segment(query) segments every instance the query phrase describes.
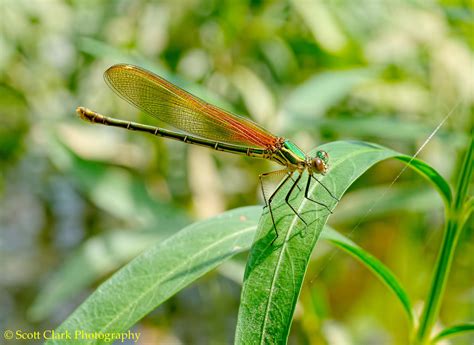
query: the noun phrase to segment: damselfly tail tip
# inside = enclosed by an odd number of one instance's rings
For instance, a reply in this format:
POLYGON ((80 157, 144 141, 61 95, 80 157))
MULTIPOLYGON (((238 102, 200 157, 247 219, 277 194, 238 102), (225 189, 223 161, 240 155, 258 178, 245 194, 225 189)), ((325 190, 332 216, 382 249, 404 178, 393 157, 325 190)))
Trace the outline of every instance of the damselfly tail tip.
POLYGON ((76 108, 76 113, 79 117, 83 119, 85 118, 85 114, 87 110, 87 109, 81 106, 80 106, 76 108))
POLYGON ((80 106, 76 108, 76 114, 82 119, 89 122, 94 122, 94 120, 97 115, 96 113, 84 107, 80 106))

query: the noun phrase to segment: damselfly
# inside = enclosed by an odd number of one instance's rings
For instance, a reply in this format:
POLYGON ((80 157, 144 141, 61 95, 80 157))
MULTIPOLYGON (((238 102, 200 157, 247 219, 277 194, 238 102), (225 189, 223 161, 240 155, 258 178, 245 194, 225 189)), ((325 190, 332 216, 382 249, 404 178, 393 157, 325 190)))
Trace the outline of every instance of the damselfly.
POLYGON ((310 198, 309 192, 312 179, 320 184, 333 198, 338 199, 314 176, 320 174, 324 175, 328 169, 328 154, 320 149, 314 156, 306 155, 297 145, 282 137, 275 136, 249 119, 230 113, 204 101, 145 69, 127 64, 119 64, 111 67, 104 73, 105 81, 118 95, 149 115, 179 130, 175 131, 153 126, 107 117, 83 107, 77 107, 77 114, 86 121, 133 130, 182 141, 186 143, 204 146, 220 151, 267 159, 282 165, 283 169, 259 175, 265 205, 269 210, 276 235, 274 240, 278 237, 278 233, 271 204, 274 197, 289 180, 293 182, 285 198, 285 202, 304 224, 308 225, 290 202, 290 198, 302 177, 306 169, 308 173, 304 194, 305 198, 324 207, 331 212, 326 205, 310 198), (285 176, 268 199, 263 186, 263 179, 278 174, 285 176))

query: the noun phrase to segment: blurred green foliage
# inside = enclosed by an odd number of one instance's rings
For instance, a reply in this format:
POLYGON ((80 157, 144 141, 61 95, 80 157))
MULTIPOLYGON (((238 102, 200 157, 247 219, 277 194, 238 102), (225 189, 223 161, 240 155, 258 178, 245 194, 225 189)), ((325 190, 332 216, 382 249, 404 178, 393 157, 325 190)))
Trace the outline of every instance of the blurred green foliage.
MULTIPOLYGON (((0 233, 0 324, 2 328, 49 329, 64 319, 105 276, 129 259, 125 248, 129 242, 121 230, 142 232, 146 228, 166 236, 195 219, 204 218, 238 206, 261 203, 257 174, 274 169, 268 162, 242 158, 117 130, 84 124, 73 113, 78 104, 117 117, 147 119, 106 88, 101 73, 113 63, 128 62, 148 68, 203 98, 238 113, 246 114, 275 133, 290 138, 307 150, 321 142, 344 139, 370 140, 413 155, 432 131, 450 111, 452 115, 419 155, 448 179, 453 181, 459 168, 459 160, 473 124, 474 83, 473 72, 473 4, 467 1, 283 1, 117 1, 1 0, 0 5, 0 233), (89 245, 88 288, 76 292, 42 318, 29 309, 36 296, 67 259, 89 245)), ((424 181, 407 170, 393 187, 386 189, 402 168, 402 164, 391 160, 370 170, 354 186, 329 221, 390 267, 404 284, 414 302, 425 296, 443 225, 442 201, 428 192, 424 181), (384 192, 380 204, 372 204, 384 192)), ((311 262, 290 335, 290 343, 333 344, 404 344, 407 325, 399 305, 372 275, 351 258, 320 245, 311 262)), ((222 269, 209 274, 146 317, 137 328, 150 339, 188 343, 224 343, 232 341, 240 293, 239 279, 245 254, 223 274, 222 269)), ((445 325, 473 318, 472 277, 472 225, 461 238, 440 318, 445 325)), ((469 344, 469 339, 459 338, 457 344, 469 344)))

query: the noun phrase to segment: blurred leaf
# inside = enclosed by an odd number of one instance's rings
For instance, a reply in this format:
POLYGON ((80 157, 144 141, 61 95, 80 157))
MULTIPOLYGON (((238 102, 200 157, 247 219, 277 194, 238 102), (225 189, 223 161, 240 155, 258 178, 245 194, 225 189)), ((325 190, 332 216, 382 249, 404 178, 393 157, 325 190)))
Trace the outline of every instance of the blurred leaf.
POLYGON ((473 24, 472 19, 474 15, 474 9, 471 7, 454 6, 442 5, 442 7, 441 7, 445 12, 447 16, 450 20, 457 21, 461 21, 472 25, 473 24))
MULTIPOLYGON (((318 206, 304 198, 304 183, 299 193, 296 189, 290 201, 297 211, 306 220, 307 228, 296 215, 290 211, 284 200, 291 186, 286 186, 274 200, 272 205, 279 236, 275 241, 275 232, 271 218, 268 213, 262 218, 247 264, 236 333, 236 343, 286 343, 295 307, 309 260, 314 247, 330 213, 324 207, 318 206)), ((444 198, 450 199, 450 194, 446 181, 431 168, 424 163, 386 148, 373 144, 361 142, 334 142, 318 147, 329 153, 331 170, 320 181, 339 199, 347 189, 360 175, 377 162, 393 157, 409 162, 411 167, 435 184, 444 198)), ((326 205, 332 210, 338 203, 329 196, 328 192, 315 182, 310 189, 310 197, 326 205)), ((303 176, 303 181, 306 181, 306 172, 303 176)))
POLYGON ((86 192, 93 203, 100 208, 119 218, 129 221, 138 221, 145 225, 159 223, 162 229, 170 227, 176 229, 184 225, 187 221, 186 214, 172 205, 156 200, 150 196, 144 183, 141 178, 124 169, 112 167, 104 163, 85 160, 57 140, 51 138, 49 147, 51 160, 65 173, 72 177, 81 190, 86 192))
POLYGON ((80 49, 84 52, 94 56, 94 57, 111 60, 110 65, 121 63, 127 63, 137 65, 159 75, 164 78, 191 93, 229 111, 233 111, 233 106, 214 93, 201 85, 187 81, 166 69, 162 66, 147 59, 137 56, 132 56, 128 53, 100 41, 88 38, 82 38, 80 41, 80 49))
POLYGON ((301 125, 298 120, 313 120, 320 117, 326 113, 328 109, 335 105, 348 95, 352 88, 359 84, 368 80, 375 75, 375 71, 367 68, 359 68, 357 69, 352 69, 319 73, 309 79, 295 89, 289 96, 284 104, 282 109, 285 126, 297 125, 301 129, 301 125))
POLYGON ((461 324, 449 327, 440 332, 432 339, 431 343, 436 343, 441 340, 450 337, 462 335, 465 333, 470 332, 474 332, 474 323, 464 323, 466 324, 461 324))
POLYGON ((305 23, 313 34, 315 40, 325 49, 330 52, 335 53, 341 51, 347 43, 347 39, 342 31, 338 22, 331 13, 330 8, 326 6, 326 2, 319 0, 308 1, 304 0, 292 0, 292 4, 302 17, 305 23))
POLYGON ((63 264, 53 275, 39 293, 29 312, 30 317, 36 321, 41 320, 47 317, 60 305, 77 295, 92 283, 102 277, 117 269, 123 264, 127 262, 151 245, 160 239, 165 237, 163 231, 158 232, 142 231, 113 231, 105 234, 88 240, 68 259, 63 264))
MULTIPOLYGON (((357 138, 369 136, 375 138, 379 138, 391 140, 418 140, 421 138, 428 137, 433 131, 434 125, 417 122, 412 122, 395 118, 389 118, 384 116, 364 117, 354 114, 349 117, 327 118, 317 118, 301 117, 297 114, 294 114, 295 130, 299 129, 303 127, 309 128, 313 131, 332 131, 343 137, 352 137, 357 138)), ((461 147, 467 144, 468 136, 464 133, 451 131, 440 129, 437 134, 436 138, 455 147, 461 147)))
MULTIPOLYGON (((225 262, 217 268, 218 272, 223 276, 227 278, 240 286, 242 284, 245 270, 245 264, 234 259, 225 262)), ((261 206, 253 206, 257 208, 261 210, 261 206)), ((258 224, 255 222, 255 231, 258 224)), ((244 250, 248 250, 250 248, 250 244, 246 249, 244 250)), ((253 212, 249 206, 248 210, 253 212)))
MULTIPOLYGON (((82 37, 78 42, 78 46, 79 50, 90 55, 94 56, 95 58, 115 60, 122 63, 138 63, 137 59, 141 58, 130 56, 130 53, 114 47, 113 45, 106 44, 101 41, 97 40, 87 37, 82 37)), ((139 61, 144 63, 147 61, 139 61)))
MULTIPOLYGON (((198 222, 191 225, 160 243, 154 245, 115 274, 97 289, 56 331, 61 332, 69 330, 72 335, 77 330, 83 330, 87 333, 92 332, 112 333, 127 330, 143 317, 167 299, 204 274, 236 254, 241 252, 250 246, 255 230, 255 225, 260 214, 262 208, 243 208, 230 211, 213 218, 198 222)), ((100 344, 105 342, 99 340, 79 341, 68 340, 67 344, 100 344)), ((61 344, 62 340, 50 340, 46 344, 61 344)))
POLYGON ((426 187, 422 187, 417 183, 398 183, 395 185, 386 185, 362 188, 346 194, 335 212, 335 216, 331 218, 332 224, 339 224, 357 219, 363 218, 364 220, 399 211, 418 212, 431 210, 442 207, 442 202, 437 193, 432 189, 426 187), (412 192, 416 189, 416 193, 412 192))
POLYGON ((0 78, 0 162, 0 167, 4 161, 5 162, 12 160, 24 150, 24 138, 28 132, 29 126, 27 116, 28 112, 28 108, 22 94, 12 88, 2 84, 1 76, 0 78))
POLYGON ((393 292, 400 302, 406 313, 411 326, 413 326, 414 316, 412 306, 408 295, 395 276, 384 264, 346 237, 331 228, 326 226, 321 236, 322 238, 327 240, 344 250, 359 260, 369 269, 374 273, 376 277, 380 280, 393 292))
POLYGON ((258 123, 268 123, 269 117, 275 113, 275 103, 273 95, 263 81, 251 70, 242 66, 237 66, 232 76, 232 80, 242 97, 243 101, 244 101, 249 112, 258 123))
POLYGON ((263 54, 267 60, 273 71, 280 79, 284 80, 290 76, 297 68, 296 58, 293 51, 291 49, 288 44, 288 42, 278 37, 276 37, 262 43, 261 49, 263 54))

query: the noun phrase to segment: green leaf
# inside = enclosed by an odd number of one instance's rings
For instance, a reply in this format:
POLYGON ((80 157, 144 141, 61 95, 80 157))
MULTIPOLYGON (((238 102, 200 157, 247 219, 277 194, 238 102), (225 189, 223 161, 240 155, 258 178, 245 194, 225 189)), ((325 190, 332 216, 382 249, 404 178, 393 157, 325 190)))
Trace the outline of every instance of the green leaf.
POLYGON ((422 213, 443 208, 443 203, 437 192, 428 186, 421 186, 419 182, 400 182, 395 185, 384 184, 384 185, 369 186, 348 192, 338 206, 337 211, 337 216, 330 220, 333 225, 345 224, 359 219, 363 215, 364 220, 385 216, 391 213, 400 211, 422 213), (374 196, 383 195, 377 203, 374 208, 374 196), (413 193, 414 189, 418 192, 413 193))
MULTIPOLYGON (((261 208, 243 208, 230 211, 213 218, 192 224, 164 241, 155 245, 120 270, 94 292, 56 331, 64 333, 67 329, 73 336, 75 331, 112 333, 127 330, 143 317, 171 296, 207 272, 211 270, 232 256, 250 247, 261 208)), ((73 339, 64 342, 60 340, 50 340, 46 344, 97 344, 106 343, 102 340, 89 340, 73 339)))
MULTIPOLYGON (((323 117, 307 116, 294 112, 292 118, 292 120, 295 125, 291 130, 299 131, 301 127, 310 129, 313 133, 319 133, 329 131, 336 133, 340 136, 348 138, 353 137, 359 138, 363 137, 378 138, 385 140, 407 141, 411 142, 420 138, 429 136, 433 130, 433 125, 412 121, 405 119, 394 118, 389 115, 381 113, 370 116, 363 114, 349 114, 345 116, 341 115, 337 117, 323 117)), ((442 128, 436 133, 436 140, 446 144, 449 143, 450 147, 464 147, 470 138, 463 132, 449 130, 442 128)))
POLYGON ((435 343, 445 338, 461 335, 468 332, 474 332, 474 323, 464 323, 466 324, 461 324, 453 326, 450 327, 445 329, 439 333, 432 339, 431 343, 435 343))
POLYGON ((328 226, 326 226, 320 237, 329 241, 338 247, 344 250, 359 260, 374 273, 376 277, 382 281, 395 295, 401 303, 408 317, 411 326, 413 326, 414 316, 412 306, 408 295, 395 276, 384 264, 349 239, 328 226))
POLYGON ((82 158, 58 139, 52 136, 49 142, 50 157, 58 168, 69 175, 82 191, 86 192, 93 203, 98 207, 117 217, 129 222, 138 221, 144 226, 157 223, 163 228, 179 229, 188 223, 186 214, 168 203, 162 202, 151 197, 145 184, 140 177, 130 173, 125 169, 112 167, 104 163, 92 162, 82 158))
MULTIPOLYGON (((295 307, 300 291, 311 253, 330 214, 326 209, 304 198, 304 182, 300 191, 296 190, 291 199, 291 203, 300 215, 306 220, 307 228, 283 201, 290 187, 286 185, 274 200, 272 205, 279 236, 275 241, 275 233, 269 213, 262 218, 247 264, 235 340, 237 344, 262 343, 286 343, 295 307)), ((447 183, 436 171, 424 163, 378 145, 361 142, 334 142, 318 147, 328 152, 330 161, 330 172, 320 180, 339 199, 347 189, 359 176, 376 163, 391 157, 400 158, 433 183, 444 198, 450 199, 449 189, 446 190, 447 183)), ((325 204, 332 210, 336 206, 336 202, 320 184, 312 183, 309 193, 311 198, 325 204)), ((303 181, 306 181, 306 172, 303 176, 303 181)))
POLYGON ((47 284, 43 287, 29 310, 29 315, 32 320, 39 321, 49 316, 60 305, 77 295, 84 289, 100 278, 112 272, 130 260, 159 239, 163 239, 165 234, 161 232, 122 230, 116 230, 87 240, 80 248, 64 262, 57 272, 48 280, 47 284))
POLYGON ((291 117, 292 121, 287 121, 289 125, 295 123, 294 116, 296 116, 300 119, 309 119, 314 120, 315 117, 321 117, 328 109, 336 104, 349 94, 353 87, 372 78, 375 74, 374 70, 360 68, 353 69, 320 73, 310 78, 292 92, 286 101, 283 107, 283 113, 285 118, 291 117))

